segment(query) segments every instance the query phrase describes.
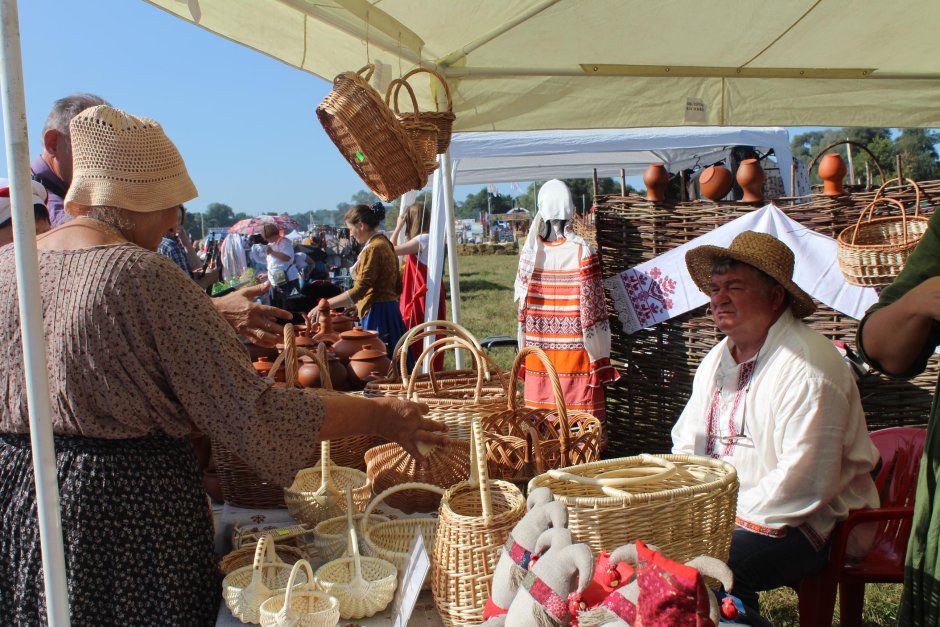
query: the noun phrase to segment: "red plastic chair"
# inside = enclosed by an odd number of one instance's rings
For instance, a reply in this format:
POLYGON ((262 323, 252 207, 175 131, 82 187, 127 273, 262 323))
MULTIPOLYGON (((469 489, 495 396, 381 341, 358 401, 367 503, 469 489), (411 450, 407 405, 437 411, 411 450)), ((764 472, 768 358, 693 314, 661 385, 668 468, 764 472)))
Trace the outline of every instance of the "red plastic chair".
POLYGON ((800 621, 801 627, 832 627, 837 586, 839 591, 841 626, 846 627, 861 626, 865 583, 902 583, 904 562, 912 524, 913 508, 919 470, 926 437, 926 428, 896 427, 873 432, 870 437, 882 456, 882 464, 875 481, 881 500, 881 508, 854 511, 833 531, 830 560, 825 570, 817 575, 803 579, 798 588, 800 621), (845 563, 846 546, 851 531, 858 525, 870 522, 878 522, 874 541, 866 557, 860 562, 845 563))

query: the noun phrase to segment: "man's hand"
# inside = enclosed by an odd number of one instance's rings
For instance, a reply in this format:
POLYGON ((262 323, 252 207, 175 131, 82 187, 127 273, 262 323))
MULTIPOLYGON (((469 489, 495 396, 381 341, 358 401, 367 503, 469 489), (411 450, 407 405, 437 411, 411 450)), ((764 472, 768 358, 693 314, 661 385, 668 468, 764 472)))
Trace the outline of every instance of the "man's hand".
POLYGON ((266 293, 268 289, 268 283, 261 284, 245 288, 218 298, 210 299, 213 305, 237 333, 247 338, 254 344, 265 347, 272 347, 283 340, 283 327, 273 320, 278 319, 289 321, 294 317, 290 312, 278 308, 255 303, 254 299, 266 293))

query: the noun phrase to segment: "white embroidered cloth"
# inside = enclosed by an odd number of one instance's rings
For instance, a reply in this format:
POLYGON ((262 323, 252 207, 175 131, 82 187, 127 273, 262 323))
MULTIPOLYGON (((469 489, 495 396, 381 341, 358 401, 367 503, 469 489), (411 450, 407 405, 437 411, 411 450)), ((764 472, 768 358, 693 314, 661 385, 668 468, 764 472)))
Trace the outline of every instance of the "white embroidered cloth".
POLYGON ((776 206, 769 204, 649 261, 604 280, 625 331, 631 333, 685 313, 709 302, 708 296, 697 288, 686 268, 685 255, 688 250, 703 245, 728 246, 736 235, 747 230, 770 234, 783 241, 795 255, 794 282, 817 300, 847 316, 860 319, 868 308, 877 301, 875 289, 854 286, 845 282, 838 265, 836 243, 834 239, 805 227, 787 216, 776 206))

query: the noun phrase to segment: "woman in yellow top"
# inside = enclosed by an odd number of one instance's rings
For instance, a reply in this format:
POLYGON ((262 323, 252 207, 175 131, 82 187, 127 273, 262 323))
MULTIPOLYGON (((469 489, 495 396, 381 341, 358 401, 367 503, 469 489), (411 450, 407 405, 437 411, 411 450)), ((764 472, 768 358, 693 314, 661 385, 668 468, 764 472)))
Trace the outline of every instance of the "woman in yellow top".
MULTIPOLYGON (((407 332, 399 309, 398 299, 402 291, 402 283, 398 260, 394 247, 386 236, 378 229, 385 216, 385 207, 378 202, 370 206, 362 204, 352 206, 347 212, 344 219, 352 237, 363 246, 356 262, 350 270, 354 279, 354 286, 345 292, 327 300, 330 309, 356 306, 363 328, 377 331, 391 354, 400 338, 407 332)), ((321 301, 320 305, 309 313, 314 320, 325 303, 321 301)))

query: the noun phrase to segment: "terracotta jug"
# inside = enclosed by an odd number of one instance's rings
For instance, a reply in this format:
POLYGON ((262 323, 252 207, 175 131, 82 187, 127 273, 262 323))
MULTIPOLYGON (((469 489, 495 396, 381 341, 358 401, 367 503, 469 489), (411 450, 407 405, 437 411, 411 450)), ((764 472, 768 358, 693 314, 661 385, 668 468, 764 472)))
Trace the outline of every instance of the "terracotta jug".
POLYGON ((699 184, 702 195, 711 200, 717 202, 724 198, 731 190, 733 186, 733 179, 730 170, 720 165, 713 165, 703 170, 699 178, 699 184))
POLYGON ((656 202, 662 202, 666 200, 665 193, 669 180, 669 175, 663 163, 653 163, 648 166, 643 176, 643 180, 646 187, 646 198, 651 201, 656 202))
POLYGON ((743 196, 741 200, 745 202, 759 202, 763 200, 763 185, 765 177, 764 173, 757 159, 746 159, 741 161, 737 171, 736 179, 743 191, 743 196))
POLYGON ((350 388, 348 383, 349 375, 345 366, 332 349, 327 349, 326 353, 331 382, 334 390, 346 390, 350 388))
POLYGON ((846 194, 843 185, 843 180, 847 173, 847 167, 845 162, 838 153, 829 153, 824 155, 818 166, 818 173, 823 182, 823 194, 829 196, 837 196, 846 194))
POLYGON ((313 340, 317 342, 323 342, 332 345, 339 341, 339 334, 334 331, 332 324, 332 317, 329 310, 327 299, 321 299, 319 307, 318 323, 319 331, 313 336, 313 340), (324 307, 324 302, 327 305, 324 307))
POLYGON ((306 355, 302 355, 299 360, 300 364, 298 371, 298 382, 303 388, 321 387, 320 371, 319 367, 315 361, 306 355))
POLYGON ((355 326, 353 329, 340 333, 340 339, 333 347, 336 354, 341 360, 347 360, 367 345, 386 350, 384 344, 378 340, 378 331, 365 330, 360 326, 355 326))
POLYGON ((373 345, 367 344, 360 350, 350 357, 349 362, 350 368, 360 382, 368 377, 372 371, 376 371, 380 373, 388 372, 391 361, 387 356, 386 351, 373 348, 373 345))

